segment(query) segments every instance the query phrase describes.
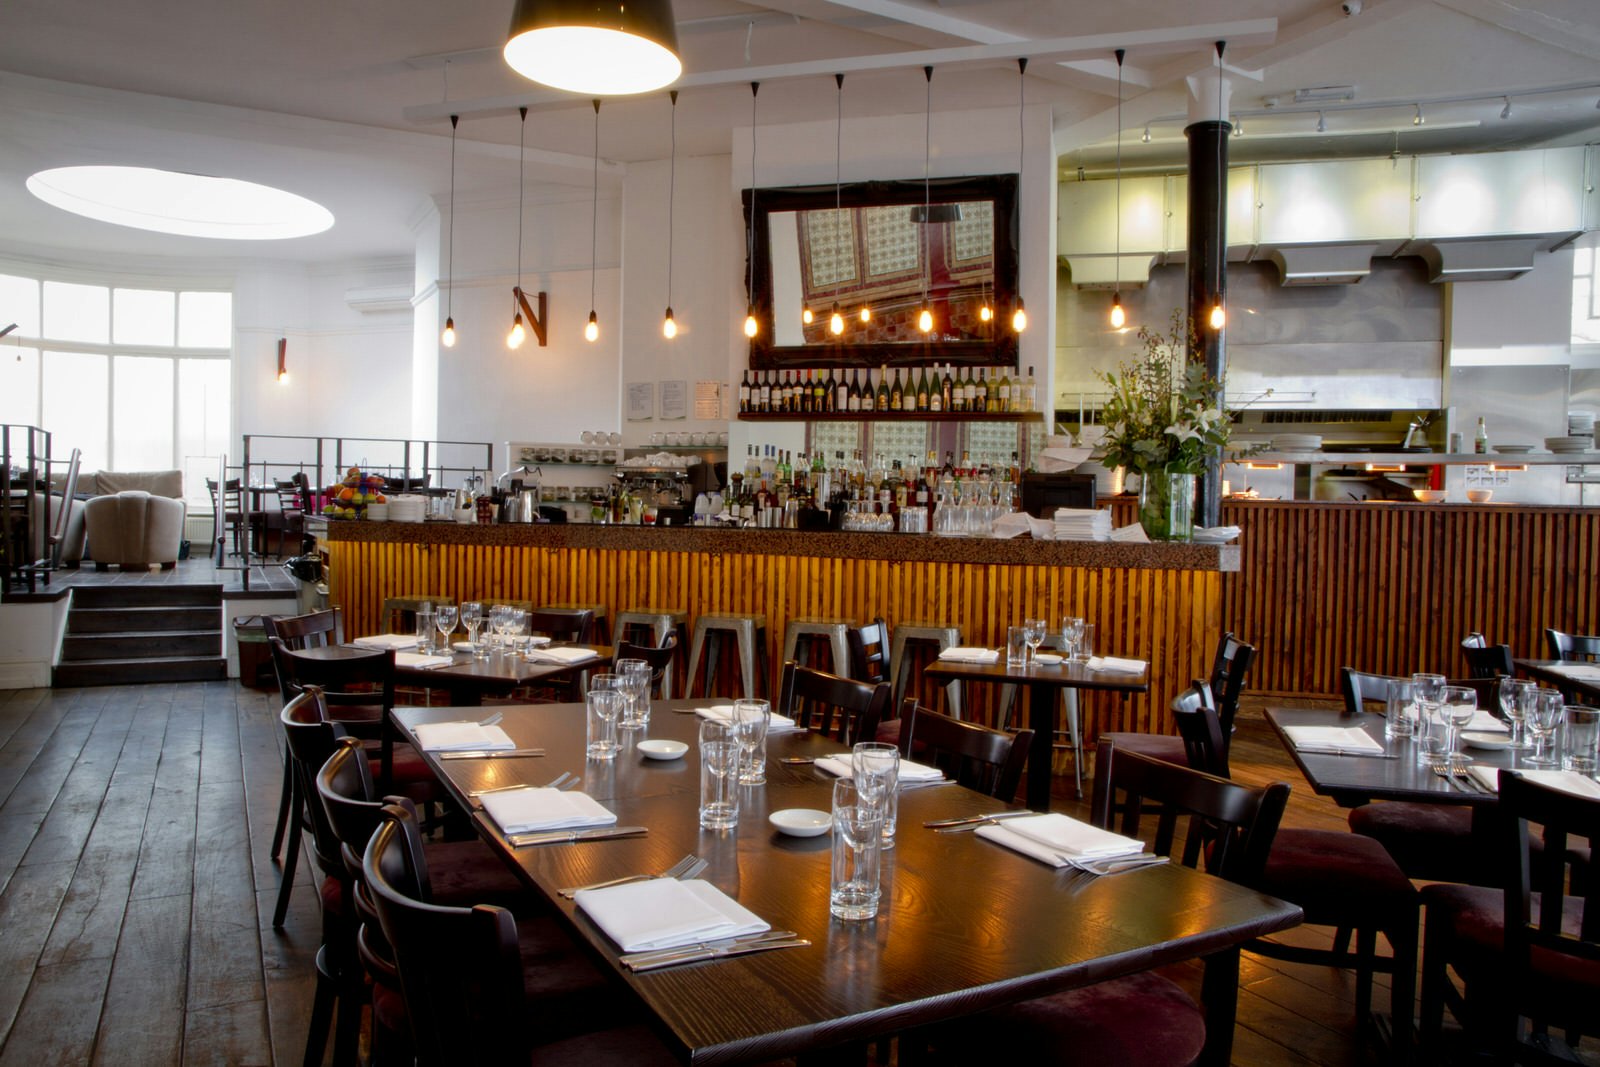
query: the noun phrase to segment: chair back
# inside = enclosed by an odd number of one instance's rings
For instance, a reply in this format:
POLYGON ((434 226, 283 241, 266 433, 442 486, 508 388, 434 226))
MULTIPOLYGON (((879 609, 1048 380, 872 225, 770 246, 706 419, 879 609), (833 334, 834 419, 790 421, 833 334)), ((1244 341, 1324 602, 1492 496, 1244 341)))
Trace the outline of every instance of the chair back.
POLYGON ((1386 705, 1390 682, 1408 682, 1410 679, 1362 672, 1346 666, 1340 668, 1340 680, 1346 714, 1356 715, 1365 712, 1367 703, 1375 703, 1381 707, 1386 705))
POLYGON ((959 720, 919 707, 914 697, 901 701, 899 747, 903 758, 911 759, 913 743, 917 744, 920 761, 932 763, 962 785, 1009 803, 1015 796, 1026 761, 1033 731, 1027 728, 1014 735, 973 723, 959 720))
POLYGON ((472 1063, 494 1067, 528 1063, 528 1007, 524 993, 521 956, 515 921, 510 911, 485 904, 470 908, 435 906, 412 892, 414 864, 420 859, 420 838, 409 812, 390 804, 363 854, 363 874, 385 938, 393 950, 420 1067, 440 1067, 461 1062, 463 1050, 471 1049, 472 1063))
POLYGON ((677 633, 669 633, 660 646, 641 645, 626 641, 618 641, 614 649, 613 662, 625 659, 640 659, 650 664, 651 672, 651 693, 654 698, 662 698, 661 687, 664 673, 671 663, 677 647, 677 633))
MULTIPOLYGON (((342 727, 327 719, 323 702, 323 691, 311 685, 298 694, 284 706, 280 714, 280 722, 285 733, 291 770, 306 797, 314 797, 316 775, 345 737, 342 727)), ((313 849, 319 866, 325 874, 343 880, 347 875, 340 852, 340 840, 321 805, 307 802, 305 809, 313 837, 313 849)))
POLYGON ((1223 778, 1229 777, 1227 736, 1223 730, 1209 684, 1196 678, 1189 687, 1172 700, 1171 709, 1184 743, 1188 767, 1223 778))
POLYGON ((562 641, 577 644, 590 644, 594 624, 594 613, 592 609, 539 608, 529 613, 528 630, 530 634, 543 634, 555 641, 562 641))
POLYGON ((1468 667, 1468 675, 1473 678, 1495 678, 1501 675, 1513 675, 1515 671, 1511 649, 1508 644, 1490 645, 1482 633, 1473 632, 1461 641, 1461 648, 1468 667))
POLYGON ((274 659, 292 691, 297 694, 307 686, 319 686, 323 691, 324 704, 333 719, 338 719, 337 709, 343 706, 380 706, 384 717, 394 708, 394 651, 390 649, 341 649, 339 656, 327 658, 311 655, 314 649, 292 650, 281 638, 269 637, 274 659))
POLYGON ((423 604, 433 605, 438 604, 449 605, 455 603, 451 597, 422 595, 418 596, 388 597, 383 600, 380 613, 384 633, 409 634, 415 632, 416 614, 423 604))
POLYGON ((1477 707, 1489 712, 1497 718, 1504 719, 1499 702, 1499 689, 1500 681, 1499 676, 1446 679, 1446 685, 1473 689, 1477 707))
POLYGON ((873 739, 890 701, 890 688, 887 682, 872 684, 843 678, 789 661, 784 664, 780 684, 778 705, 774 710, 795 720, 798 727, 816 731, 846 745, 873 739))
POLYGON ((1246 677, 1256 655, 1256 648, 1237 639, 1230 632, 1222 635, 1217 647, 1209 680, 1211 690, 1222 726, 1224 743, 1231 743, 1234 721, 1245 684, 1246 677))
POLYGON ((870 683, 888 682, 889 631, 882 617, 877 617, 869 625, 847 629, 847 643, 850 654, 849 676, 855 680, 870 683))
POLYGON ((1289 795, 1289 785, 1279 782, 1257 789, 1116 746, 1110 739, 1103 739, 1097 749, 1091 815, 1095 825, 1144 840, 1152 852, 1176 857, 1187 866, 1198 867, 1203 855, 1207 872, 1247 885, 1260 877, 1289 795), (1158 806, 1156 831, 1153 837, 1141 833, 1140 826, 1146 800, 1158 806), (1115 812, 1121 812, 1120 823, 1113 823, 1115 812), (1181 852, 1173 851, 1181 839, 1181 852))
POLYGON ((345 639, 342 617, 342 608, 336 606, 328 609, 295 616, 263 616, 263 625, 268 638, 276 637, 282 640, 288 649, 299 650, 312 647, 343 644, 345 639))
POLYGON ((1547 628, 1545 632, 1550 658, 1564 661, 1579 662, 1600 662, 1600 635, 1584 635, 1570 634, 1547 628))
POLYGON ((383 804, 377 798, 376 787, 365 750, 359 738, 342 737, 315 774, 315 791, 330 826, 342 843, 360 853, 380 823, 383 804))

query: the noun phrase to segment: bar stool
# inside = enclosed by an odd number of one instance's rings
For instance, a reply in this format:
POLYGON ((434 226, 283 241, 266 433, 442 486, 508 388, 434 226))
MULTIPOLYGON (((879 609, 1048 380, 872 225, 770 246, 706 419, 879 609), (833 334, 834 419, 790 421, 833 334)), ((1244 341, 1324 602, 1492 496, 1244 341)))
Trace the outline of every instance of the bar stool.
POLYGON ((647 631, 653 639, 650 643, 658 647, 675 631, 678 636, 672 660, 665 668, 662 678, 662 691, 666 699, 672 698, 676 691, 674 684, 674 667, 683 668, 690 637, 687 624, 687 613, 678 610, 645 607, 619 612, 616 618, 618 642, 627 641, 643 643, 636 638, 640 631, 647 631))
POLYGON ((745 697, 755 698, 768 671, 765 637, 765 617, 761 615, 736 613, 711 613, 699 616, 695 622, 685 684, 685 696, 692 695, 701 660, 702 650, 706 652, 706 680, 702 695, 708 695, 716 677, 718 662, 723 645, 730 639, 737 641, 745 697))
MULTIPOLYGON (((910 665, 906 657, 907 652, 933 647, 937 652, 962 645, 962 639, 959 628, 922 622, 911 621, 896 625, 892 633, 890 661, 890 676, 893 680, 891 707, 899 707, 905 688, 910 665)), ((946 686, 948 712, 954 718, 961 719, 961 688, 959 682, 953 681, 946 686)))
POLYGON ((546 605, 547 608, 559 610, 588 610, 592 612, 594 621, 590 636, 592 644, 607 646, 611 644, 607 605, 596 603, 573 603, 557 603, 546 605))
POLYGON ((782 662, 794 660, 804 666, 811 665, 812 648, 825 638, 831 651, 832 661, 828 671, 839 676, 850 676, 851 662, 847 635, 854 622, 850 620, 834 618, 802 617, 789 620, 785 628, 782 662))

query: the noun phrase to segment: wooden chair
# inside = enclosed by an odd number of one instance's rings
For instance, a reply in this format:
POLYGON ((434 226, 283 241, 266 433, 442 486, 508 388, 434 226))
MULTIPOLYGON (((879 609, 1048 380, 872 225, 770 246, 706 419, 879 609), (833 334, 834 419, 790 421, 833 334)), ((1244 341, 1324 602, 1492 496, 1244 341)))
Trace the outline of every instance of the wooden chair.
MULTIPOLYGON (((269 640, 275 637, 281 640, 286 648, 297 650, 343 643, 344 637, 341 608, 335 607, 327 611, 295 616, 262 616, 263 628, 269 640)), ((291 812, 296 787, 289 760, 286 755, 279 807, 270 854, 275 859, 280 857, 291 812)), ((283 703, 288 704, 298 691, 289 684, 287 670, 273 656, 274 669, 283 703)), ((354 716, 366 726, 376 726, 376 715, 369 714, 354 716)), ((376 731, 369 731, 372 738, 377 736, 376 731)))
POLYGON ((277 510, 264 514, 264 537, 270 537, 276 541, 276 556, 283 557, 292 537, 296 546, 303 534, 304 502, 309 500, 309 490, 302 491, 302 481, 306 476, 302 473, 288 479, 274 479, 274 493, 278 506, 277 510))
POLYGON ((793 718, 799 728, 817 731, 845 745, 874 738, 889 699, 888 682, 873 684, 849 680, 791 662, 784 664, 776 712, 793 718))
MULTIPOLYGON (((1003 1040, 1007 1057, 1022 1062, 1085 1065, 1136 1063, 1145 1066, 1229 1062, 1236 1006, 1233 997, 1219 994, 1237 974, 1238 954, 1226 951, 1208 960, 1202 991, 1204 1011, 1173 981, 1150 972, 1121 977, 984 1013, 981 1025, 966 1021, 933 1034, 939 1062, 980 1062, 994 1055, 997 1040, 1003 1040)), ((1210 873, 1249 885, 1262 871, 1290 791, 1283 782, 1256 789, 1117 747, 1102 738, 1097 754, 1091 818, 1096 825, 1147 841, 1151 850, 1193 867, 1203 863, 1210 873), (1160 808, 1153 834, 1141 824, 1149 800, 1160 808)))
POLYGON ((1340 687, 1347 714, 1355 715, 1370 711, 1382 713, 1387 701, 1389 683, 1394 682, 1409 682, 1408 678, 1363 672, 1345 666, 1340 668, 1340 687))
MULTIPOLYGON (((1232 738, 1234 720, 1244 687, 1245 678, 1255 657, 1255 647, 1237 640, 1230 631, 1222 635, 1216 648, 1206 698, 1216 712, 1221 732, 1221 766, 1226 769, 1226 753, 1232 738)), ((1163 734, 1115 732, 1107 735, 1122 750, 1135 750, 1152 757, 1182 764, 1188 760, 1184 738, 1163 734)), ((1208 766, 1189 763, 1197 769, 1208 770, 1208 766)))
POLYGON ((962 785, 1009 803, 1014 799, 1026 763, 1033 730, 1025 729, 1013 735, 977 724, 951 718, 919 707, 913 696, 902 700, 898 746, 903 757, 910 760, 915 743, 919 761, 933 764, 962 785))
POLYGON ((242 486, 239 479, 227 479, 220 493, 218 480, 207 478, 206 483, 214 514, 220 516, 223 524, 213 551, 218 565, 222 563, 227 539, 230 532, 233 545, 233 554, 239 556, 245 555, 245 530, 242 486))
POLYGON ((873 622, 865 626, 852 628, 847 631, 847 643, 850 650, 849 677, 855 680, 875 684, 890 680, 888 664, 890 644, 888 627, 881 617, 875 617, 873 622))
POLYGON ((1446 1004, 1461 1022, 1470 1046, 1491 1051, 1499 1062, 1578 1063, 1571 1051, 1581 1036, 1600 1033, 1600 903, 1600 880, 1573 878, 1570 894, 1567 885, 1572 845, 1583 839, 1591 848, 1600 842, 1600 802, 1536 783, 1512 770, 1499 773, 1499 818, 1493 851, 1505 874, 1505 889, 1438 884, 1423 889, 1426 918, 1422 987, 1422 1041, 1425 1050, 1438 1055, 1443 1011, 1446 1004), (1535 855, 1530 824, 1542 824, 1544 849, 1535 855), (1547 1035, 1548 1026, 1566 1030, 1565 1046, 1547 1035), (1462 980, 1465 994, 1457 994, 1447 976, 1450 969, 1462 980), (1524 1033, 1522 1018, 1532 1021, 1532 1033, 1524 1033))
POLYGON ((593 635, 595 615, 591 608, 557 608, 545 607, 529 612, 528 628, 529 634, 543 634, 552 640, 580 644, 589 644, 593 635))
POLYGON ((660 646, 639 645, 625 640, 619 641, 614 649, 614 662, 626 659, 639 659, 649 663, 651 671, 651 693, 654 698, 660 699, 669 698, 670 694, 663 694, 663 678, 672 664, 678 648, 676 633, 669 633, 660 646))
POLYGON ((1570 662, 1600 662, 1600 635, 1582 635, 1570 634, 1547 628, 1545 634, 1550 658, 1570 662))
POLYGON ((390 804, 363 854, 363 881, 370 892, 384 937, 392 948, 419 1067, 442 1067, 459 1063, 467 1049, 474 1064, 489 1067, 535 1064, 628 1063, 632 1067, 666 1066, 677 1062, 645 1026, 630 1025, 626 1006, 591 966, 592 980, 580 983, 561 972, 570 966, 525 953, 514 916, 504 908, 482 903, 471 908, 437 905, 428 901, 426 869, 414 820, 402 807, 390 804), (573 1033, 581 1025, 618 1027, 573 1033))
POLYGON ((383 600, 380 613, 381 630, 386 633, 405 634, 415 633, 417 611, 422 609, 424 604, 431 606, 437 604, 451 605, 455 601, 450 597, 434 595, 412 595, 410 596, 388 597, 383 600))
POLYGON ((1482 633, 1473 632, 1461 641, 1461 648, 1468 667, 1468 675, 1473 678, 1491 679, 1503 675, 1515 675, 1515 670, 1512 652, 1508 644, 1490 645, 1482 633))

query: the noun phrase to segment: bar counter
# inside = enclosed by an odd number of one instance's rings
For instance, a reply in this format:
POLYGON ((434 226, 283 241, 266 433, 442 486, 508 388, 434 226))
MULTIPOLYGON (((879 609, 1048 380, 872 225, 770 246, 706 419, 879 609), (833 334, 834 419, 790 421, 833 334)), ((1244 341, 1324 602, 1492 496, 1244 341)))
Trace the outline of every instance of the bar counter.
MULTIPOLYGON (((422 523, 328 521, 322 544, 329 557, 331 600, 344 608, 348 634, 376 632, 382 603, 389 596, 443 595, 457 599, 517 599, 536 603, 604 603, 612 616, 624 609, 676 609, 694 617, 706 612, 749 612, 766 617, 769 658, 776 676, 785 626, 791 618, 829 617, 861 624, 881 615, 892 625, 917 623, 958 626, 967 645, 1003 646, 1006 628, 1034 615, 1058 625, 1063 614, 1080 614, 1098 627, 1097 651, 1151 661, 1150 695, 1128 698, 1086 694, 1082 704, 1089 739, 1101 730, 1170 730, 1169 696, 1209 670, 1210 655, 1221 632, 1222 574, 1239 569, 1242 556, 1237 546, 1009 541, 892 534, 623 526, 422 523)), ((976 686, 969 696, 979 720, 994 718, 993 695, 976 686)))

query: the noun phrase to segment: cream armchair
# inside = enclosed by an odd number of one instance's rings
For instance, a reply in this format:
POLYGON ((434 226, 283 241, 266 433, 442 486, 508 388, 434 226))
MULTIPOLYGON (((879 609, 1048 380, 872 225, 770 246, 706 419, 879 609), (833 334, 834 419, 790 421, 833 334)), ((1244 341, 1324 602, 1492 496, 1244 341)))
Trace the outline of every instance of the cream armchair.
POLYGON ((187 508, 183 501, 136 490, 129 490, 93 498, 86 503, 85 512, 88 540, 97 570, 104 570, 113 562, 121 567, 159 565, 164 569, 172 569, 178 558, 187 508))

